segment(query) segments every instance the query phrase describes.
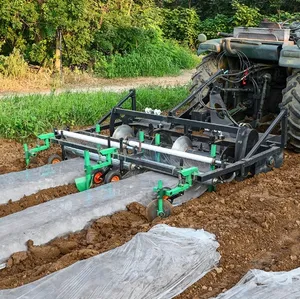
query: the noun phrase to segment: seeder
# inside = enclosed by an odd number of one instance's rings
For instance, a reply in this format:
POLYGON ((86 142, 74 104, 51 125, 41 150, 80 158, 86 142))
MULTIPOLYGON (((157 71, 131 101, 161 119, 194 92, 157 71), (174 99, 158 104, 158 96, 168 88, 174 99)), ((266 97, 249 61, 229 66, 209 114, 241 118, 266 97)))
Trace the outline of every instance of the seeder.
MULTIPOLYGON (((218 183, 228 182, 234 179, 241 180, 255 174, 268 171, 275 167, 280 167, 283 161, 283 149, 286 145, 287 113, 285 109, 281 111, 263 134, 251 128, 249 124, 234 121, 225 107, 220 94, 211 94, 206 109, 205 115, 209 114, 209 119, 203 119, 203 105, 198 102, 194 105, 193 100, 210 82, 205 82, 197 90, 181 103, 164 115, 160 110, 147 108, 144 112, 136 110, 136 93, 133 89, 94 126, 88 129, 74 132, 54 129, 52 133, 40 135, 39 139, 40 143, 36 148, 30 149, 24 144, 26 164, 28 165, 32 156, 36 155, 39 151, 48 149, 51 143, 60 144, 62 152, 61 161, 77 156, 84 157, 85 176, 76 179, 75 183, 79 191, 87 190, 94 184, 108 183, 117 181, 140 172, 151 170, 173 176, 178 178, 178 184, 174 186, 164 186, 162 181, 158 181, 157 185, 154 189, 155 199, 147 206, 147 216, 149 220, 159 217, 166 217, 171 214, 173 200, 196 184, 206 185, 209 191, 213 191, 218 183), (281 127, 280 135, 272 135, 272 130, 281 127), (131 109, 122 108, 130 102, 131 109)), ((59 157, 55 156, 48 160, 53 163, 58 162, 59 157)))

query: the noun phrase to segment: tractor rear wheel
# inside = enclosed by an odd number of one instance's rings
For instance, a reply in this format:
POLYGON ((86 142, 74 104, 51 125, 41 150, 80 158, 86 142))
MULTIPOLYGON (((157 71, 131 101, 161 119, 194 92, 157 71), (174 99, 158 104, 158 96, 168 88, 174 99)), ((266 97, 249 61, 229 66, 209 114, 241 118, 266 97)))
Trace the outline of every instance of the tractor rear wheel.
POLYGON ((283 97, 282 103, 283 107, 287 108, 289 113, 288 116, 288 147, 296 152, 300 152, 300 70, 298 72, 287 78, 287 84, 286 88, 282 91, 283 97))
MULTIPOLYGON (((202 61, 197 68, 197 72, 193 75, 192 80, 192 85, 190 89, 191 94, 205 82, 214 74, 218 71, 217 54, 211 53, 203 58, 202 61)), ((192 102, 191 105, 193 105, 198 102, 202 99, 207 95, 209 91, 209 87, 206 87, 202 92, 201 94, 198 93, 192 102)))

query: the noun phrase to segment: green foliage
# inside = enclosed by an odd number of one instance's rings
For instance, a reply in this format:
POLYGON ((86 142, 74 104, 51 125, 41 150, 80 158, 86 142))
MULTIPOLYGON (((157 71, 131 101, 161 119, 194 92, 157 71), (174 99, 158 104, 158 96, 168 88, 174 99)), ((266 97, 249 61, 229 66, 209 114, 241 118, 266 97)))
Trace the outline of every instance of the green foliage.
POLYGON ((15 48, 12 53, 8 56, 0 56, 0 74, 4 75, 5 77, 16 78, 20 78, 25 76, 27 72, 28 68, 28 66, 22 55, 21 55, 19 50, 15 48))
POLYGON ((117 54, 105 57, 100 55, 95 64, 95 73, 101 76, 110 78, 121 77, 153 76, 174 75, 179 74, 181 69, 186 69, 195 67, 198 62, 198 58, 192 55, 190 51, 179 46, 175 43, 170 41, 168 42, 158 42, 154 44, 149 43, 137 48, 128 54, 124 55, 117 54))
POLYGON ((262 15, 259 13, 259 9, 256 7, 253 8, 248 6, 244 4, 240 4, 238 1, 234 0, 232 3, 233 8, 235 9, 235 13, 233 17, 233 22, 235 26, 240 26, 253 27, 257 26, 262 19, 262 15))
POLYGON ((209 39, 213 38, 217 38, 218 36, 217 37, 218 32, 231 32, 233 28, 232 22, 232 18, 230 18, 222 14, 218 14, 213 18, 208 18, 201 22, 199 32, 204 33, 207 37, 209 39))
POLYGON ((109 24, 105 24, 95 35, 93 45, 93 49, 97 52, 101 53, 105 55, 118 54, 116 53, 123 54, 130 53, 138 48, 143 46, 161 41, 161 36, 156 30, 152 29, 144 29, 142 28, 129 26, 125 27, 116 27, 109 24))
POLYGON ((288 21, 288 20, 292 22, 293 21, 300 20, 300 13, 295 13, 293 14, 288 12, 282 11, 278 11, 278 13, 273 15, 268 16, 268 20, 274 22, 281 22, 288 21))
POLYGON ((164 17, 164 20, 162 24, 162 30, 166 38, 170 39, 174 39, 178 41, 191 47, 195 47, 195 42, 199 33, 199 21, 200 23, 199 17, 194 9, 179 8, 173 9, 165 9, 161 10, 164 17))
MULTIPOLYGON (((131 76, 142 73, 152 75, 171 73, 176 73, 181 65, 190 65, 191 58, 185 50, 179 50, 177 46, 170 46, 169 40, 174 40, 179 44, 194 49, 197 36, 200 32, 204 33, 210 38, 215 38, 218 32, 231 32, 234 26, 256 26, 264 17, 274 20, 285 20, 299 11, 300 0, 262 0, 256 3, 249 0, 212 0, 206 1, 188 0, 80 0, 40 0, 36 1, 28 0, 0 0, 0 55, 7 57, 12 54, 14 49, 18 49, 28 63, 52 67, 58 42, 57 35, 58 31, 62 32, 64 41, 62 47, 64 66, 78 67, 90 70, 94 68, 98 74, 105 74, 110 77, 119 76, 126 73, 131 76), (150 72, 150 64, 157 66, 159 70, 150 72), (126 71, 131 64, 135 66, 132 71, 126 71), (165 63, 167 72, 162 72, 162 67, 165 63), (149 63, 145 62, 148 58, 144 53, 149 53, 149 63), (167 55, 163 64, 163 55, 167 55), (180 62, 176 57, 181 56, 180 62)), ((4 62, 6 58, 2 57, 0 63, 0 71, 4 75, 4 62)))
MULTIPOLYGON (((22 97, 7 98, 0 101, 0 136, 6 138, 26 139, 51 130, 55 127, 60 127, 68 125, 75 126, 85 126, 94 124, 122 98, 126 93, 121 94, 109 92, 99 92, 90 94, 80 93, 66 93, 58 95, 44 96, 37 95, 22 97)), ((175 88, 145 88, 137 90, 137 106, 138 110, 148 107, 158 108, 162 110, 169 109, 189 95, 186 87, 177 87, 175 88)))

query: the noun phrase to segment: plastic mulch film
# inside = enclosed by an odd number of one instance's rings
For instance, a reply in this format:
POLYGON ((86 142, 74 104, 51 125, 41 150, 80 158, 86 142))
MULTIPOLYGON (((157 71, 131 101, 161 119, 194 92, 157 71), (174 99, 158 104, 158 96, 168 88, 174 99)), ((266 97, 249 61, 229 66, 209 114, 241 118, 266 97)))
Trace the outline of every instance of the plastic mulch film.
MULTIPOLYGON (((93 220, 103 216, 110 215, 121 210, 125 210, 127 205, 132 202, 138 202, 146 206, 154 197, 153 188, 161 178, 166 186, 177 184, 177 178, 152 172, 148 172, 143 174, 116 182, 104 185, 78 193, 69 195, 37 205, 16 213, 0 218, 0 263, 2 263, 13 253, 27 249, 26 243, 29 239, 34 241, 35 245, 44 244, 55 238, 71 232, 75 232, 81 230, 93 220)), ((186 199, 192 199, 195 193, 191 194, 187 192, 182 197, 186 199)))
POLYGON ((0 188, 1 192, 0 197, 0 204, 5 204, 10 200, 14 201, 18 200, 24 196, 33 194, 41 190, 64 185, 66 184, 73 183, 76 178, 84 175, 83 159, 78 158, 51 165, 47 165, 32 169, 0 175, 0 188))
POLYGON ((285 272, 267 272, 260 270, 250 270, 241 280, 238 284, 231 289, 222 294, 215 298, 218 299, 241 299, 239 298, 248 299, 296 299, 300 298, 300 267, 291 271, 285 272))
POLYGON ((182 292, 216 266, 220 258, 217 249, 219 245, 214 235, 202 230, 175 228, 163 224, 153 227, 148 233, 139 233, 133 239, 122 246, 88 259, 76 263, 68 267, 27 285, 13 289, 0 291, 0 298, 7 299, 15 299, 20 298, 24 299, 35 298, 51 299, 55 298, 72 299, 80 298, 91 299, 95 298, 108 299, 120 298, 141 299, 163 299, 172 298, 182 292))

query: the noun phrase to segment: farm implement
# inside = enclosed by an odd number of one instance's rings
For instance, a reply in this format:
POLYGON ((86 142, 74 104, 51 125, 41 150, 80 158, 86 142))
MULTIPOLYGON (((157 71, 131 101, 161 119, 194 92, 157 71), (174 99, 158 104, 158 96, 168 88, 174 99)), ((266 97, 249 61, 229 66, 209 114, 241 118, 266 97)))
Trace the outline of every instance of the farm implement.
POLYGON ((114 182, 133 175, 150 170, 178 178, 178 183, 174 186, 165 186, 160 179, 154 188, 155 198, 148 206, 146 212, 148 220, 152 220, 157 217, 166 217, 171 214, 173 200, 196 185, 205 185, 209 191, 213 191, 218 183, 228 182, 235 179, 241 180, 255 174, 268 171, 275 167, 281 167, 283 160, 283 149, 286 145, 287 139, 287 110, 283 108, 264 132, 260 133, 248 124, 243 122, 237 123, 231 116, 232 112, 227 110, 219 93, 211 93, 209 97, 209 104, 204 107, 200 102, 194 103, 195 98, 220 75, 224 73, 221 69, 215 76, 203 84, 186 99, 164 115, 157 109, 146 108, 145 111, 136 111, 136 90, 131 90, 112 110, 102 117, 96 125, 90 128, 74 132, 56 129, 51 133, 38 136, 39 145, 31 149, 24 145, 26 164, 30 164, 30 159, 39 152, 48 149, 52 143, 61 145, 62 157, 56 155, 49 158, 49 163, 55 163, 61 160, 65 160, 78 156, 83 157, 85 176, 77 178, 75 182, 79 191, 87 190, 94 184, 114 182), (209 110, 209 121, 203 119, 203 112, 198 106, 209 110), (276 135, 270 133, 279 129, 281 133, 276 135))

